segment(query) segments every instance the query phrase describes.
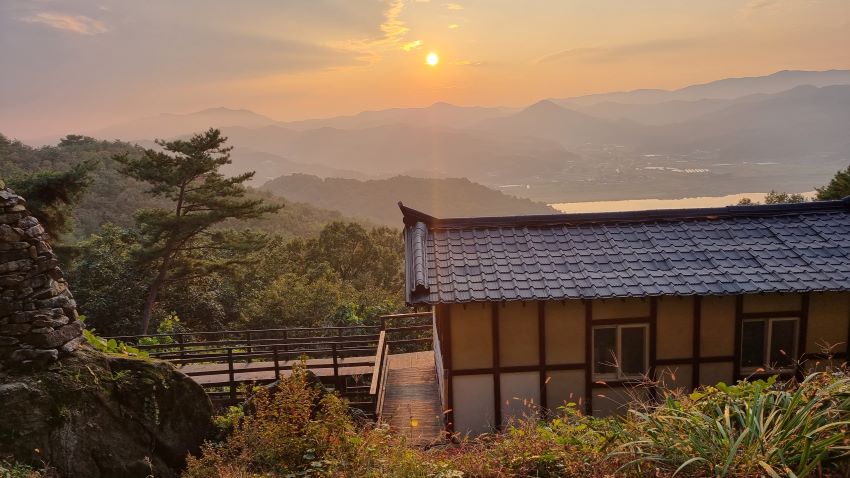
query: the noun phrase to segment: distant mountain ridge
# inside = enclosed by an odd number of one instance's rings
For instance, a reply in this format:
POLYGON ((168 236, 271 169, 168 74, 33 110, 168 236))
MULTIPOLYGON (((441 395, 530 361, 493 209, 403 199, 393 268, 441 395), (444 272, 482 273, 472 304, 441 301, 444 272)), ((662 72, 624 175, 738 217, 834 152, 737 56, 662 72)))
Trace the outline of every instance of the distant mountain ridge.
POLYGON ((360 218, 394 227, 400 227, 402 217, 396 203, 402 200, 406 205, 420 209, 437 217, 454 217, 523 214, 544 214, 557 212, 548 205, 504 194, 463 178, 430 179, 399 176, 386 179, 362 181, 336 178, 323 179, 313 176, 296 174, 278 178, 265 184, 263 190, 290 200, 307 203, 319 208, 336 210, 347 216, 360 218))
POLYGON ((759 93, 770 94, 788 90, 800 85, 823 86, 850 84, 850 70, 836 70, 821 71, 783 70, 766 76, 727 78, 672 90, 654 89, 642 89, 630 91, 593 94, 552 100, 559 104, 567 106, 577 104, 593 104, 607 101, 633 104, 652 103, 677 100, 690 101, 705 99, 732 99, 759 93))
POLYGON ((276 124, 275 120, 246 109, 235 109, 220 107, 206 109, 192 113, 182 114, 164 113, 154 116, 142 118, 96 130, 87 134, 100 139, 111 140, 118 139, 128 141, 161 139, 201 131, 214 127, 238 126, 254 128, 276 124))

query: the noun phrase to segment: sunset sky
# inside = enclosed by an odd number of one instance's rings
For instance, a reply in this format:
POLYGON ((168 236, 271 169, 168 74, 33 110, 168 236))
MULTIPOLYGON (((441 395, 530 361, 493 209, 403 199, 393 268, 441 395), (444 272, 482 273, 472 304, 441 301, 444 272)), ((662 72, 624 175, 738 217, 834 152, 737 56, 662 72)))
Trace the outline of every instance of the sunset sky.
POLYGON ((369 109, 427 105, 440 100, 463 105, 520 106, 543 98, 647 87, 670 88, 732 76, 765 75, 781 69, 850 69, 850 0, 450 0, 292 0, 117 0, 113 1, 3 0, 0 4, 0 133, 24 139, 91 130, 110 124, 162 112, 184 113, 215 106, 245 108, 282 120, 347 114, 369 109), (439 53, 440 63, 430 67, 425 60, 429 51, 439 53))

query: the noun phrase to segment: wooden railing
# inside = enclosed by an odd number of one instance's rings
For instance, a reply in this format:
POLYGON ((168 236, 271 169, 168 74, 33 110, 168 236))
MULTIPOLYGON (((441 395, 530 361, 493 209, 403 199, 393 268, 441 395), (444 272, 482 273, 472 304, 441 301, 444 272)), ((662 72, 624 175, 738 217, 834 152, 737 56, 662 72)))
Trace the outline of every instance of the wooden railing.
POLYGON ((130 343, 155 358, 170 361, 203 386, 212 400, 219 405, 233 404, 243 399, 240 392, 241 385, 247 383, 265 384, 274 382, 300 364, 317 375, 324 385, 335 390, 348 399, 352 407, 362 409, 369 416, 378 416, 385 391, 390 349, 399 352, 431 349, 431 323, 421 324, 421 318, 431 316, 429 312, 381 316, 380 325, 333 327, 312 327, 189 332, 107 337, 130 343))

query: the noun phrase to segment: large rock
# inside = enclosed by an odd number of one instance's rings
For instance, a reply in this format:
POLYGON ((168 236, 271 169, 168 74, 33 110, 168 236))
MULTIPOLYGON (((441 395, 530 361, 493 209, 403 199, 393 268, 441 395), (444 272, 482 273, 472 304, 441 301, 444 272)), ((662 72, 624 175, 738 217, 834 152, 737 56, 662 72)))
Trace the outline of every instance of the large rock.
POLYGON ((0 458, 10 456, 19 461, 39 467, 46 463, 60 477, 106 478, 111 477, 145 478, 151 476, 168 478, 178 476, 188 453, 197 451, 211 429, 212 408, 208 398, 200 386, 165 362, 104 354, 83 346, 38 372, 13 372, 0 378, 0 458))

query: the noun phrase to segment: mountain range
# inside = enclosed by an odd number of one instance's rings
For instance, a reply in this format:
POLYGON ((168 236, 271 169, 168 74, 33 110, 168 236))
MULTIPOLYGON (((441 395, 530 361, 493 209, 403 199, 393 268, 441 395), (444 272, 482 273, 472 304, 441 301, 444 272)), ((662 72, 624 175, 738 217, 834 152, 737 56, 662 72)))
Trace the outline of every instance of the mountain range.
POLYGON ((146 118, 90 133, 97 138, 131 140, 147 145, 154 137, 175 138, 213 126, 221 128, 235 146, 232 171, 257 170, 256 185, 285 174, 302 173, 324 178, 377 179, 401 175, 434 178, 464 177, 492 188, 547 202, 722 194, 778 188, 793 191, 811 190, 850 161, 850 70, 784 71, 761 77, 731 78, 674 90, 641 90, 556 99, 545 99, 524 108, 461 106, 439 103, 423 108, 398 108, 323 119, 282 122, 245 110, 214 108, 190 114, 146 118))

